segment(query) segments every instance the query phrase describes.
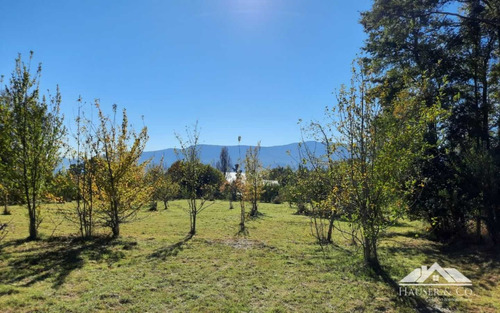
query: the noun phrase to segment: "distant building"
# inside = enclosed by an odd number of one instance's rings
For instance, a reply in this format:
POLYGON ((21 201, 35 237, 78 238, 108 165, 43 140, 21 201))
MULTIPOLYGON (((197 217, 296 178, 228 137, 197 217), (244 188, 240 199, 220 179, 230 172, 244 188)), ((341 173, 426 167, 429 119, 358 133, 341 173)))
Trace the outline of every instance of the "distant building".
MULTIPOLYGON (((226 181, 230 183, 231 183, 236 180, 236 174, 238 173, 234 172, 227 172, 226 175, 226 181)), ((241 173, 243 181, 246 179, 245 173, 241 173)))
MULTIPOLYGON (((226 175, 226 181, 230 183, 231 183, 236 180, 236 172, 227 172, 226 175)), ((276 180, 263 180, 263 184, 266 185, 274 185, 278 186, 279 184, 280 183, 276 180)), ((243 182, 244 181, 246 180, 246 176, 245 173, 241 173, 242 177, 243 182)))
POLYGON ((263 184, 265 185, 272 186, 278 186, 280 185, 278 181, 276 180, 263 180, 263 184))

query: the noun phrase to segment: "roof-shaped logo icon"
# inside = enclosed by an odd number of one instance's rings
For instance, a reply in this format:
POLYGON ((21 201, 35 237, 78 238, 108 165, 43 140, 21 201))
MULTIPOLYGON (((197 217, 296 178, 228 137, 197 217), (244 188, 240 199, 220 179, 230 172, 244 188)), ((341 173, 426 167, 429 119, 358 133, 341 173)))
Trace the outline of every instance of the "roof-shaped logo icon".
POLYGON ((421 268, 417 268, 399 282, 399 285, 412 285, 455 286, 469 286, 473 283, 465 276, 456 269, 452 268, 442 268, 438 263, 434 263, 431 267, 427 268, 427 266, 421 266, 421 268))

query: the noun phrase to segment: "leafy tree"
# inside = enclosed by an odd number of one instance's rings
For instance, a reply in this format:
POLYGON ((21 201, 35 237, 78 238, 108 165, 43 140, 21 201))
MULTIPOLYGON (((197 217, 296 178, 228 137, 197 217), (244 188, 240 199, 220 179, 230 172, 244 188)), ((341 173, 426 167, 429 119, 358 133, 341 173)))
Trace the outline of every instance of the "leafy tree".
MULTIPOLYGON (((214 199, 221 196, 221 188, 225 180, 220 171, 209 165, 202 164, 200 161, 197 165, 199 177, 198 182, 196 185, 196 194, 200 197, 206 197, 210 199, 214 199)), ((179 188, 177 192, 173 193, 174 197, 182 196, 183 197, 188 198, 188 194, 186 193, 189 177, 185 160, 180 160, 173 163, 171 167, 167 170, 166 179, 170 181, 174 184, 174 189, 179 188), (175 187, 176 184, 179 187, 175 187)))
POLYGON ((279 185, 282 187, 286 187, 289 183, 293 181, 294 176, 294 172, 292 168, 289 166, 284 167, 282 166, 278 166, 269 170, 268 170, 264 177, 269 180, 274 180, 278 181, 279 185))
POLYGON ((78 187, 73 180, 72 176, 70 171, 66 170, 63 170, 56 173, 50 182, 49 192, 59 199, 60 201, 69 202, 78 199, 78 187))
MULTIPOLYGON (((125 108, 122 114, 122 121, 120 125, 114 124, 115 116, 112 120, 103 113, 98 102, 95 103, 99 118, 99 125, 95 133, 96 140, 93 144, 93 148, 96 174, 95 175, 95 183, 97 187, 97 197, 100 217, 106 227, 110 228, 114 237, 118 237, 120 233, 120 225, 133 219, 141 207, 151 198, 152 188, 143 184, 144 180, 145 169, 149 161, 139 162, 141 156, 148 138, 147 128, 143 127, 140 133, 135 133, 129 125, 125 108)), ((113 113, 116 117, 117 106, 113 105, 113 113)))
POLYGON ((207 202, 213 200, 215 191, 219 189, 222 179, 220 179, 220 184, 217 186, 209 183, 213 180, 206 175, 207 167, 200 162, 199 151, 199 131, 196 123, 192 131, 186 127, 186 139, 177 134, 176 135, 181 147, 181 153, 183 157, 183 161, 179 163, 182 175, 181 192, 188 202, 187 212, 190 218, 190 230, 187 236, 192 236, 196 234, 196 224, 198 215, 210 206, 214 202, 207 202))
POLYGON ((246 153, 245 162, 245 191, 246 197, 251 203, 252 207, 250 212, 250 216, 257 216, 259 212, 258 211, 258 202, 261 196, 263 183, 262 174, 262 165, 259 159, 260 147, 260 142, 254 147, 249 147, 246 153))
POLYGON ((353 239, 362 246, 365 263, 375 268, 379 266, 377 250, 379 237, 387 227, 391 225, 403 214, 408 205, 400 201, 405 192, 412 191, 415 186, 418 177, 413 176, 413 169, 415 161, 423 157, 425 151, 428 147, 424 139, 428 123, 436 123, 444 113, 439 109, 440 103, 429 107, 418 98, 425 86, 416 84, 412 90, 404 90, 395 95, 389 106, 382 107, 378 99, 384 96, 374 92, 369 83, 369 68, 364 68, 359 61, 353 68, 353 77, 350 88, 344 87, 340 90, 336 107, 328 109, 326 113, 330 120, 321 130, 335 129, 335 132, 327 137, 336 138, 330 142, 337 142, 335 149, 343 148, 346 152, 339 154, 340 163, 326 168, 332 169, 327 177, 330 181, 331 191, 324 199, 320 199, 319 206, 326 206, 354 226, 353 239))
POLYGON ((266 180, 270 180, 277 181, 278 185, 264 182, 261 201, 268 202, 281 203, 282 201, 286 201, 285 190, 290 182, 292 182, 294 178, 294 173, 290 166, 285 167, 279 166, 268 170, 263 173, 263 178, 266 180))
POLYGON ((429 146, 425 153, 428 158, 423 158, 417 166, 426 180, 425 187, 416 189, 411 198, 416 204, 412 211, 414 216, 425 218, 431 224, 432 232, 442 239, 465 233, 471 218, 476 220, 476 230, 481 228, 481 221, 485 221, 492 239, 498 235, 500 223, 493 217, 500 213, 498 206, 494 204, 499 187, 494 180, 484 186, 478 199, 476 186, 467 185, 467 181, 479 181, 481 177, 472 178, 463 161, 471 151, 482 151, 489 155, 486 159, 483 152, 477 156, 488 162, 487 167, 493 168, 498 167, 498 127, 500 119, 498 114, 499 66, 500 40, 500 5, 497 1, 474 0, 461 1, 451 0, 438 1, 376 0, 371 10, 363 13, 361 22, 369 36, 364 49, 369 54, 366 58, 375 74, 374 87, 385 90, 380 101, 383 106, 389 104, 397 93, 410 87, 406 82, 405 75, 422 84, 425 80, 426 89, 421 89, 420 99, 429 107, 434 104, 436 97, 440 98, 441 106, 451 112, 445 123, 427 125, 426 140, 429 146), (480 202, 473 206, 463 199, 475 199, 480 202))
POLYGON ((11 150, 12 146, 12 133, 11 112, 4 91, 0 95, 0 192, 4 205, 3 214, 6 215, 10 214, 8 207, 9 203, 9 196, 12 191, 13 187, 11 173, 12 175, 13 161, 11 150))
POLYGON ((276 184, 273 184, 264 182, 262 186, 262 191, 260 200, 264 202, 270 203, 274 203, 278 204, 282 202, 281 201, 279 197, 280 186, 276 184))
MULTIPOLYGON (((151 202, 150 211, 157 211, 157 201, 160 200, 160 191, 162 188, 165 180, 164 177, 166 173, 163 164, 163 158, 158 165, 154 165, 148 168, 145 177, 145 183, 151 185, 153 189, 153 192, 151 196, 151 202)), ((165 204, 165 209, 167 208, 165 204)))
POLYGON ((41 96, 39 90, 39 79, 41 75, 41 64, 33 75, 30 66, 33 53, 31 51, 29 64, 25 64, 22 60, 20 54, 16 61, 15 69, 11 77, 9 86, 6 86, 2 99, 3 109, 9 112, 9 122, 11 129, 10 149, 6 150, 12 159, 12 166, 9 176, 14 184, 23 191, 24 201, 28 209, 29 223, 29 239, 38 239, 38 228, 42 220, 39 203, 42 196, 48 188, 48 182, 61 158, 61 153, 65 131, 63 124, 63 119, 59 112, 61 97, 58 87, 55 96, 41 96))
POLYGON ((175 199, 180 193, 180 187, 179 183, 174 181, 164 168, 162 159, 159 165, 154 166, 149 169, 146 178, 153 187, 153 191, 152 198, 154 202, 158 201, 162 201, 164 206, 164 210, 168 208, 168 201, 175 199))
POLYGON ((303 214, 307 215, 309 212, 307 206, 310 197, 308 196, 309 190, 307 186, 308 182, 307 181, 309 174, 309 170, 303 166, 299 166, 299 167, 294 174, 293 178, 282 190, 281 194, 283 198, 289 203, 290 207, 295 206, 297 209, 296 214, 303 214))
POLYGON ((177 160, 169 167, 166 173, 173 181, 180 184, 182 181, 184 177, 183 166, 183 160, 177 160))

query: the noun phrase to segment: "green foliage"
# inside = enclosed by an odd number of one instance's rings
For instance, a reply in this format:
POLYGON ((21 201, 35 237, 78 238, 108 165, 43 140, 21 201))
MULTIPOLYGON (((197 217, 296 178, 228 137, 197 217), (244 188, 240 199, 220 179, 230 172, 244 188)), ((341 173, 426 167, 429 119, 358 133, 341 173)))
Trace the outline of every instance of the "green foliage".
MULTIPOLYGON (((0 170, 6 174, 7 179, 11 181, 11 186, 22 190, 24 201, 27 205, 29 220, 29 239, 37 239, 38 235, 37 229, 41 222, 41 213, 39 209, 39 203, 42 197, 49 187, 48 183, 56 167, 61 159, 61 153, 65 131, 62 118, 59 113, 61 98, 58 87, 54 96, 41 96, 39 89, 39 79, 41 75, 41 64, 33 75, 31 72, 30 63, 25 64, 19 56, 16 60, 15 69, 7 86, 0 97, 1 105, 3 124, 1 144, 8 147, 2 152, 8 160, 0 170), (6 136, 11 137, 6 141, 6 136)), ((4 182, 3 184, 8 191, 11 187, 4 182)))
POLYGON ((186 127, 186 139, 177 134, 176 135, 181 147, 181 153, 184 159, 176 165, 172 164, 173 170, 171 171, 172 179, 180 179, 181 194, 188 200, 188 209, 186 210, 190 217, 190 227, 189 236, 195 235, 196 229, 197 216, 212 204, 206 201, 214 201, 216 193, 220 192, 220 187, 225 179, 221 172, 208 165, 204 165, 200 162, 199 151, 199 131, 196 123, 192 131, 186 127))
POLYGON ((146 183, 153 187, 152 199, 156 204, 156 201, 162 201, 164 205, 164 209, 168 209, 168 202, 179 197, 180 195, 180 184, 174 181, 170 175, 168 175, 167 171, 163 165, 163 159, 159 165, 152 166, 148 170, 145 177, 146 183))
POLYGON ((250 212, 250 216, 254 216, 258 215, 258 202, 260 199, 262 191, 263 183, 262 171, 263 171, 262 165, 259 159, 260 147, 260 142, 254 147, 249 147, 246 153, 245 162, 244 160, 245 168, 245 179, 244 183, 245 189, 244 194, 245 194, 244 198, 251 202, 252 207, 250 212))
MULTIPOLYGON (((135 217, 138 210, 151 198, 152 187, 143 184, 143 179, 148 161, 140 163, 139 161, 148 138, 146 126, 137 134, 130 128, 125 108, 123 112, 121 125, 117 125, 108 117, 103 113, 98 102, 95 103, 99 114, 99 125, 95 134, 96 141, 91 143, 95 158, 95 182, 97 194, 96 200, 99 215, 105 226, 110 227, 114 237, 120 236, 120 224, 129 221, 135 217)), ((116 108, 115 104, 113 111, 116 116, 116 108)))
MULTIPOLYGON (((406 192, 413 190, 416 179, 413 167, 416 161, 421 159, 429 145, 424 141, 427 123, 437 123, 445 112, 439 109, 439 102, 430 107, 418 99, 419 91, 426 87, 414 84, 412 89, 406 89, 393 96, 391 103, 382 108, 378 99, 385 97, 380 90, 373 89, 369 83, 370 71, 359 62, 353 68, 353 77, 350 88, 342 87, 337 97, 337 107, 327 108, 326 115, 330 120, 324 125, 312 122, 309 131, 324 139, 328 154, 321 159, 312 159, 314 170, 307 172, 300 181, 304 184, 303 192, 299 194, 303 201, 311 204, 314 216, 323 214, 330 219, 327 238, 331 238, 330 234, 334 216, 338 215, 352 225, 352 240, 363 247, 365 262, 375 267, 379 264, 377 252, 378 240, 383 231, 403 215, 408 207, 401 200, 406 192), (343 153, 337 153, 341 161, 334 162, 333 157, 336 149, 342 149, 343 153)), ((325 237, 322 224, 316 217, 313 221, 316 235, 320 241, 325 237)))
POLYGON ((225 180, 221 172, 212 166, 203 164, 199 161, 193 164, 188 165, 184 160, 174 162, 167 172, 167 176, 173 183, 178 185, 181 197, 188 198, 193 194, 198 198, 214 199, 222 197, 220 188, 225 180), (189 171, 193 172, 194 171, 198 177, 195 182, 189 175, 189 171))
POLYGON ((48 192, 54 196, 61 201, 69 202, 78 199, 78 187, 73 178, 69 170, 63 170, 57 172, 51 180, 50 183, 50 187, 48 192))
POLYGON ((263 172, 264 179, 269 180, 274 180, 278 181, 279 185, 283 187, 286 187, 289 183, 293 182, 294 176, 295 174, 293 170, 290 166, 282 167, 283 166, 278 166, 268 170, 264 173, 263 172))
POLYGON ((281 189, 280 185, 272 184, 268 183, 264 183, 262 187, 262 191, 260 200, 264 202, 270 203, 274 203, 278 204, 281 203, 280 196, 280 189, 281 189))
POLYGON ((414 189, 414 193, 407 197, 416 204, 412 211, 412 216, 425 219, 430 223, 432 233, 441 239, 448 239, 466 233, 472 219, 476 220, 476 229, 480 229, 484 220, 491 239, 497 241, 500 224, 494 216, 499 215, 498 198, 500 187, 494 180, 489 185, 482 185, 481 197, 471 181, 479 181, 482 177, 471 177, 467 164, 461 161, 469 156, 471 151, 478 151, 477 158, 487 162, 484 167, 496 169, 499 165, 499 127, 500 123, 499 106, 499 76, 500 66, 498 57, 500 44, 499 26, 500 6, 496 1, 462 1, 450 0, 442 1, 376 0, 371 10, 363 13, 361 21, 369 37, 364 47, 367 56, 364 60, 374 72, 374 89, 380 91, 380 102, 383 107, 390 105, 401 91, 412 89, 415 83, 426 88, 419 88, 419 99, 428 107, 433 106, 438 98, 440 106, 451 112, 442 123, 428 123, 425 136, 428 146, 421 160, 414 165, 423 178, 418 183, 424 187, 414 189))

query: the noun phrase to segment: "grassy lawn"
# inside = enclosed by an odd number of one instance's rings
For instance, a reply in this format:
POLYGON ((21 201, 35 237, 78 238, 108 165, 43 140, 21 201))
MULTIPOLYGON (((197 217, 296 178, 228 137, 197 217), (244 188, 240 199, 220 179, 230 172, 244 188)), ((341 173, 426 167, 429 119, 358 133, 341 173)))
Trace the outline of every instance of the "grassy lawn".
POLYGON ((284 205, 261 204, 260 209, 265 215, 248 222, 249 233, 245 236, 238 235, 239 210, 228 210, 228 202, 217 202, 199 216, 197 235, 185 242, 184 238, 189 229, 189 218, 182 208, 186 201, 174 201, 168 210, 155 212, 141 212, 137 221, 123 226, 121 238, 113 241, 102 235, 93 241, 83 242, 75 239, 76 226, 62 220, 60 216, 46 212, 41 229, 43 239, 36 242, 26 242, 27 226, 26 208, 12 207, 12 216, 0 216, 0 222, 11 221, 13 227, 8 235, 0 244, 0 312, 106 312, 110 311, 149 312, 179 311, 185 312, 411 312, 428 308, 449 312, 500 312, 500 259, 498 251, 464 244, 453 247, 444 247, 423 237, 423 225, 417 222, 406 222, 390 230, 381 243, 380 258, 385 272, 378 276, 363 267, 360 254, 337 232, 335 240, 340 246, 321 249, 310 234, 309 217, 293 215, 294 210, 284 205), (396 283, 415 268, 435 262, 445 267, 455 267, 472 280, 474 294, 465 301, 446 301, 440 298, 411 298, 398 296, 396 283))

